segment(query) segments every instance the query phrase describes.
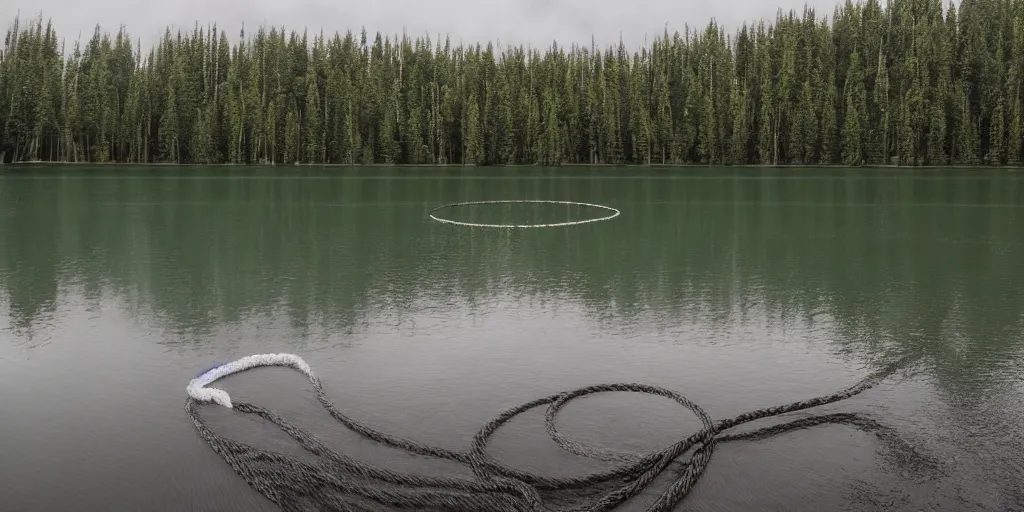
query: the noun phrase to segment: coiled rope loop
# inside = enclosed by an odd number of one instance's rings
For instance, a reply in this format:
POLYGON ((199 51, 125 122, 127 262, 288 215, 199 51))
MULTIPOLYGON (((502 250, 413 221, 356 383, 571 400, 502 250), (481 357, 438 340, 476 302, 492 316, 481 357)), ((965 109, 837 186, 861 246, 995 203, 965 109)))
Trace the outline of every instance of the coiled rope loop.
POLYGON ((646 509, 650 512, 668 511, 685 498, 706 469, 718 442, 759 439, 796 429, 831 423, 844 423, 868 430, 885 431, 877 422, 850 413, 814 416, 745 433, 724 434, 725 430, 755 420, 806 409, 846 399, 869 389, 907 363, 906 359, 892 364, 837 393, 746 413, 714 423, 704 410, 677 392, 648 385, 628 383, 595 385, 545 397, 508 409, 491 420, 474 436, 469 452, 457 452, 380 432, 345 416, 326 396, 320 381, 301 357, 291 354, 257 354, 216 367, 190 381, 185 409, 201 437, 253 488, 286 511, 440 510, 486 512, 507 511, 549 511, 597 512, 610 510, 642 492, 673 463, 683 466, 666 490, 646 509), (289 366, 307 375, 317 397, 331 416, 353 431, 376 442, 413 453, 455 461, 471 468, 475 478, 429 477, 377 468, 326 447, 320 440, 266 409, 246 402, 233 402, 227 392, 207 386, 222 377, 260 366, 289 366), (602 392, 634 392, 670 398, 696 414, 704 428, 662 450, 638 455, 588 448, 558 433, 555 423, 557 413, 571 400, 602 392), (549 477, 505 466, 486 452, 488 440, 500 427, 519 414, 546 404, 545 426, 554 441, 562 448, 577 455, 619 463, 610 469, 578 477, 549 477), (243 413, 256 414, 280 428, 318 459, 313 463, 224 438, 203 424, 197 405, 210 401, 243 413), (545 500, 541 493, 566 492, 571 496, 545 500), (689 459, 677 460, 693 448, 689 459))
POLYGON ((448 204, 437 207, 431 210, 429 215, 431 219, 439 222, 468 227, 497 228, 517 229, 528 228, 546 228, 579 225, 609 220, 620 215, 620 210, 607 206, 581 202, 549 200, 486 200, 455 203, 448 204), (533 224, 494 224, 457 221, 436 216, 435 212, 445 209, 486 204, 557 204, 588 207, 605 210, 612 213, 605 216, 596 218, 555 223, 533 224))

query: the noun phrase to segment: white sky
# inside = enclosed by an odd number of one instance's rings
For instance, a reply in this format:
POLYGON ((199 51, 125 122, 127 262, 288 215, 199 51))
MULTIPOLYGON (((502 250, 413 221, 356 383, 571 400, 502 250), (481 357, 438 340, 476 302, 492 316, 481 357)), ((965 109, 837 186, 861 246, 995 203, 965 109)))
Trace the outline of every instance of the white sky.
POLYGON ((389 34, 405 32, 411 35, 450 35, 453 41, 480 42, 500 40, 505 43, 547 46, 554 40, 566 46, 573 42, 589 45, 592 35, 601 47, 617 42, 620 34, 629 49, 642 45, 646 34, 652 37, 661 33, 667 24, 670 33, 682 30, 685 23, 702 28, 713 17, 730 28, 746 21, 774 18, 777 9, 802 11, 804 4, 816 7, 819 16, 832 14, 838 0, 622 0, 278 0, 172 0, 168 1, 96 0, 0 0, 0 18, 8 25, 20 10, 22 20, 30 19, 41 13, 44 19, 52 20, 59 34, 71 42, 81 33, 83 42, 88 39, 97 23, 113 34, 121 23, 147 47, 169 26, 191 29, 196 21, 203 25, 214 22, 226 30, 231 41, 235 41, 242 23, 253 29, 262 24, 282 26, 290 30, 331 33, 350 29, 357 34, 364 25, 371 36, 378 31, 389 34))

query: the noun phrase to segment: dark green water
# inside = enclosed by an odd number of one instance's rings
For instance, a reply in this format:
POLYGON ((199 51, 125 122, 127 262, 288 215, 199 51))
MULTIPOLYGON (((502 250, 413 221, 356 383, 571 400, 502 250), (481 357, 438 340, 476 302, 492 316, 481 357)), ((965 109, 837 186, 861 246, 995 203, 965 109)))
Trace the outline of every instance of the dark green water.
MULTIPOLYGON (((832 393, 905 353, 922 356, 918 370, 823 411, 858 412, 894 428, 904 440, 939 464, 923 472, 871 434, 845 426, 820 426, 759 442, 722 445, 683 508, 702 511, 943 510, 1024 511, 1024 173, 1002 171, 686 170, 584 169, 531 170, 91 168, 19 167, 0 169, 0 511, 18 512, 79 510, 216 511, 272 510, 195 433, 183 410, 186 383, 210 363, 262 352, 299 353, 318 372, 334 402, 351 415, 386 431, 454 449, 465 449, 480 425, 509 406, 562 390, 603 382, 636 381, 680 390, 718 419, 752 409, 832 393), (429 210, 446 203, 492 199, 558 199, 604 204, 623 212, 609 221, 570 227, 513 231, 464 228, 432 221, 429 210)), ((665 400, 613 393, 569 405, 559 426, 582 443, 635 451, 658 449, 692 433, 700 423, 665 400)), ((437 473, 451 468, 359 441, 323 414, 300 374, 284 369, 263 369, 230 378, 223 385, 234 396, 269 407, 364 460, 394 468, 437 473)), ((541 412, 516 421, 496 437, 493 453, 508 463, 556 475, 577 474, 600 466, 560 451, 545 435, 541 412)), ((543 206, 475 207, 442 212, 450 218, 478 222, 553 222, 604 215, 598 210, 543 206)), ((216 431, 271 449, 292 450, 280 432, 239 414, 211 406, 207 414, 216 431)), ((654 495, 645 493, 628 507, 640 510, 654 495)))

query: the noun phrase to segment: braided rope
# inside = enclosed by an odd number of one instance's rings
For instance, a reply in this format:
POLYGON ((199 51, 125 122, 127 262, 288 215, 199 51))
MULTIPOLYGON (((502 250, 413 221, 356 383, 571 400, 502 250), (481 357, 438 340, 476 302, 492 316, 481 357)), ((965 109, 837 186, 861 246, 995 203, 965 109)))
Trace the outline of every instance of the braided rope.
POLYGON ((610 510, 642 492, 673 463, 681 466, 671 484, 647 510, 651 512, 669 511, 686 496, 706 469, 718 442, 761 439, 798 429, 839 422, 876 433, 883 439, 894 439, 892 431, 872 420, 848 413, 813 416, 744 433, 724 434, 726 430, 748 422, 841 401, 867 390, 901 367, 905 361, 894 363, 838 393, 748 412, 730 419, 713 422, 704 410, 682 395, 664 388, 632 383, 594 385, 537 399, 508 409, 489 421, 473 438, 469 452, 451 451, 380 432, 345 416, 325 395, 321 382, 301 358, 293 354, 257 354, 210 369, 189 382, 185 409, 200 436, 252 487, 287 512, 312 510, 343 511, 414 509, 475 512, 532 511, 600 512, 610 510), (368 439, 413 453, 454 461, 471 467, 475 478, 428 477, 378 468, 332 450, 317 439, 267 409, 245 402, 233 402, 225 391, 207 386, 222 377, 260 366, 288 366, 306 374, 318 399, 334 419, 368 439), (555 423, 556 415, 570 400, 602 392, 632 392, 668 397, 696 414, 704 428, 665 449, 638 455, 587 448, 558 433, 555 423), (582 476, 556 478, 507 467, 486 453, 487 441, 501 426, 520 414, 546 404, 545 427, 557 444, 573 454, 620 463, 610 469, 582 476), (203 423, 198 405, 210 401, 243 413, 255 414, 277 426, 318 460, 309 462, 221 437, 203 423), (541 495, 555 491, 568 492, 572 503, 557 507, 541 495), (693 448, 688 460, 677 460, 693 448))
POLYGON ((439 222, 469 227, 498 228, 518 229, 523 228, 546 228, 578 225, 609 220, 620 215, 620 211, 614 208, 602 205, 570 201, 544 200, 490 200, 486 201, 473 201, 447 204, 432 209, 429 215, 431 219, 439 222), (603 217, 558 223, 536 224, 496 224, 474 223, 458 221, 438 217, 433 213, 440 210, 465 206, 491 204, 521 204, 523 203, 546 204, 559 204, 591 207, 610 211, 611 214, 603 217))

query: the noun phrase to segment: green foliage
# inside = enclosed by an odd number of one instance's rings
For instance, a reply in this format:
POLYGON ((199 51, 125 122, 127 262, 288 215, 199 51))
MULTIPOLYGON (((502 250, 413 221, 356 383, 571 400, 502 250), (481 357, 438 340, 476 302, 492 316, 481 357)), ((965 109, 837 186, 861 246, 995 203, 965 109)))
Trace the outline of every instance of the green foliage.
POLYGON ((947 9, 937 0, 894 0, 884 7, 876 0, 845 4, 828 20, 809 9, 781 14, 770 24, 745 25, 732 35, 715 23, 662 36, 631 54, 624 46, 529 49, 477 44, 453 47, 449 41, 346 34, 308 36, 275 28, 244 32, 235 45, 215 26, 165 35, 145 54, 123 28, 112 36, 97 29, 86 43, 68 48, 41 16, 27 26, 15 19, 0 52, 0 158, 7 160, 215 163, 560 164, 582 163, 833 164, 1020 164, 1024 159, 1024 0, 972 0, 947 9))

